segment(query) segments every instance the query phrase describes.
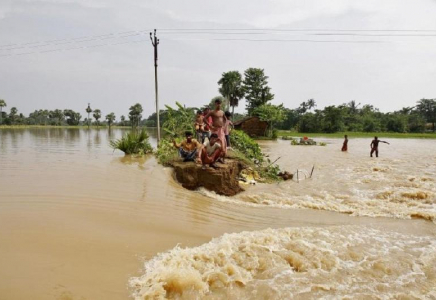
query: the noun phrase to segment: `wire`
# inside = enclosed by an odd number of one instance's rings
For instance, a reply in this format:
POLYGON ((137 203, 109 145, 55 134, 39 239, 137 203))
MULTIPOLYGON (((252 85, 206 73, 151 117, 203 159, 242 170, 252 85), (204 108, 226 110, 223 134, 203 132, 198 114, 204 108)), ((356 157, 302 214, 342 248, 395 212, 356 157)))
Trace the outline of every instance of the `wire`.
MULTIPOLYGON (((385 30, 381 29, 365 29, 361 30, 357 29, 279 29, 257 28, 231 28, 227 29, 221 28, 184 28, 168 29, 159 29, 160 34, 222 34, 220 35, 229 34, 241 35, 246 34, 263 34, 301 32, 321 32, 312 35, 336 35, 322 32, 418 32, 432 32, 436 33, 436 30, 420 30, 414 29, 410 30, 392 29, 385 30)), ((73 43, 81 43, 91 41, 108 39, 123 38, 143 34, 152 31, 150 28, 146 30, 134 30, 122 32, 115 32, 104 34, 78 37, 74 38, 66 38, 42 41, 23 43, 16 43, 0 45, 0 50, 6 51, 27 48, 34 48, 45 47, 51 45, 55 45, 73 43)), ((391 35, 385 34, 383 35, 359 35, 360 36, 436 36, 436 35, 419 35, 415 34, 405 35, 391 35)), ((357 35, 359 34, 348 34, 351 35, 357 35)))
POLYGON ((27 52, 19 53, 12 53, 0 55, 0 57, 4 57, 19 56, 34 54, 41 54, 55 52, 61 52, 74 50, 83 49, 95 48, 99 47, 112 46, 125 44, 134 43, 140 43, 145 42, 150 40, 147 39, 145 40, 139 40, 122 42, 116 43, 104 44, 100 44, 87 46, 83 46, 68 48, 56 49, 40 51, 27 52))

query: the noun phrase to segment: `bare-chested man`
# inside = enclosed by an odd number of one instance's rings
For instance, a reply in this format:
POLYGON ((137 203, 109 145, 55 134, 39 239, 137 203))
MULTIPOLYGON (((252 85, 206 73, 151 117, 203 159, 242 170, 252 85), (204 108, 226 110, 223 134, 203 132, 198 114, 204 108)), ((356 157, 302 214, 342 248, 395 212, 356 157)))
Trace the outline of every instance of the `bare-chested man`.
POLYGON ((378 140, 378 138, 379 137, 375 136, 374 141, 373 139, 370 145, 371 148, 370 157, 373 157, 373 154, 375 151, 376 157, 378 157, 378 149, 379 143, 384 143, 389 145, 389 143, 385 141, 378 140))
POLYGON ((225 126, 227 119, 224 112, 221 109, 221 100, 217 99, 216 101, 215 99, 215 109, 211 111, 206 115, 204 116, 204 120, 207 125, 211 128, 212 133, 216 133, 218 137, 223 146, 223 156, 225 157, 227 148, 225 136, 225 126), (212 116, 212 124, 208 124, 208 118, 212 116))

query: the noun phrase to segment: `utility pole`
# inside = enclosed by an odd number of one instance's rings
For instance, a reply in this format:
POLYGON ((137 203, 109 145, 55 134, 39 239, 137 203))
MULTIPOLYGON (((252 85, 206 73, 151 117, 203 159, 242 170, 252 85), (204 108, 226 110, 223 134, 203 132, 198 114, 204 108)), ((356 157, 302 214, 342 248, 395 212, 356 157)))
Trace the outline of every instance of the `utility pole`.
POLYGON ((156 29, 154 29, 154 36, 150 31, 150 37, 152 44, 154 48, 154 57, 155 77, 155 96, 156 106, 157 126, 157 142, 159 146, 160 138, 160 119, 159 115, 158 94, 158 77, 157 73, 158 61, 158 48, 159 40, 156 35, 156 29))

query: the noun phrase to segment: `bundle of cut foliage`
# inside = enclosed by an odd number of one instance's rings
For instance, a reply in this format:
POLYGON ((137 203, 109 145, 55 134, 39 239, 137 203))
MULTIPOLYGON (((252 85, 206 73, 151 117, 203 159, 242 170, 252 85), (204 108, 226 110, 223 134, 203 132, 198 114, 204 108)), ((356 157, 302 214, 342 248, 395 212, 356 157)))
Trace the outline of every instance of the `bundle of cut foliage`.
POLYGON ((194 132, 194 128, 195 108, 187 108, 178 102, 176 102, 177 110, 167 105, 166 106, 167 111, 166 112, 166 118, 163 124, 163 130, 168 134, 174 137, 183 137, 185 132, 188 131, 194 132))
POLYGON ((234 158, 238 159, 244 162, 259 173, 261 177, 269 181, 276 181, 282 179, 277 175, 280 173, 280 169, 278 165, 271 161, 261 150, 260 146, 251 138, 247 134, 242 131, 237 130, 233 130, 230 135, 230 139, 233 150, 234 148, 233 154, 234 158))
POLYGON ((142 155, 153 152, 153 149, 149 142, 149 137, 145 129, 139 130, 141 131, 134 130, 124 135, 121 139, 115 140, 110 142, 111 147, 115 150, 120 150, 127 154, 135 154, 142 155))
POLYGON ((187 108, 178 102, 176 102, 176 108, 173 108, 167 105, 166 106, 166 111, 165 120, 162 128, 166 134, 166 137, 161 140, 159 144, 156 152, 156 156, 160 164, 165 165, 169 165, 178 158, 178 153, 173 144, 173 139, 179 142, 184 138, 186 131, 194 132, 194 128, 195 108, 187 108))

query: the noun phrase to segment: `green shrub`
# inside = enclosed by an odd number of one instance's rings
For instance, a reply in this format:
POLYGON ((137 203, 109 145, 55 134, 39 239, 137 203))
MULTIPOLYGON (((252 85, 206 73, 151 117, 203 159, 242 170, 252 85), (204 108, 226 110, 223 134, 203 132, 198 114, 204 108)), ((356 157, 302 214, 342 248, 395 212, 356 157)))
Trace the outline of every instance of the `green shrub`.
POLYGON ((239 130, 232 130, 230 134, 230 140, 232 147, 245 155, 245 157, 257 164, 261 164, 264 160, 264 156, 258 144, 244 132, 239 130))
POLYGON ((125 134, 121 139, 110 141, 110 144, 113 149, 122 151, 126 154, 135 154, 142 155, 153 152, 153 149, 149 142, 149 137, 145 129, 140 130, 142 131, 132 131, 125 134))
POLYGON ((166 166, 170 165, 170 164, 178 158, 178 153, 171 140, 167 138, 161 140, 157 149, 156 153, 155 153, 159 163, 166 166))

